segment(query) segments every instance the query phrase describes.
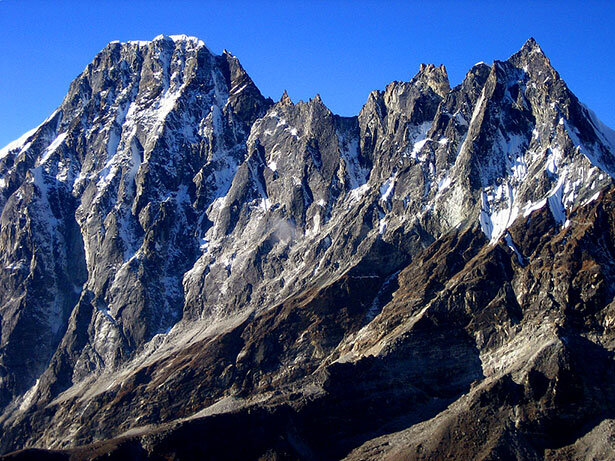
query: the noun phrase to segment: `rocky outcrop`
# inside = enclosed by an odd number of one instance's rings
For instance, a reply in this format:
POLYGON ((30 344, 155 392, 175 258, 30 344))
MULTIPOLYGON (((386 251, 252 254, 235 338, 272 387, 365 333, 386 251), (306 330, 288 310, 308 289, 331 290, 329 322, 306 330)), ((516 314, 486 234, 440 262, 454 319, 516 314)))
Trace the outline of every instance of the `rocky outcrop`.
MULTIPOLYGON (((278 103, 265 99, 233 55, 214 56, 197 38, 159 36, 151 42, 110 43, 76 79, 59 109, 37 129, 0 151, 0 244, 4 271, 0 276, 0 447, 4 452, 25 447, 64 449, 47 455, 75 459, 102 456, 202 458, 405 459, 581 458, 609 451, 603 434, 612 434, 611 321, 614 200, 615 135, 574 97, 533 39, 508 60, 474 66, 459 85, 451 89, 444 66, 423 65, 410 82, 394 82, 370 95, 358 117, 337 117, 319 97, 294 103, 286 92, 278 103)), ((41 452, 23 451, 11 457, 42 456, 41 452)))

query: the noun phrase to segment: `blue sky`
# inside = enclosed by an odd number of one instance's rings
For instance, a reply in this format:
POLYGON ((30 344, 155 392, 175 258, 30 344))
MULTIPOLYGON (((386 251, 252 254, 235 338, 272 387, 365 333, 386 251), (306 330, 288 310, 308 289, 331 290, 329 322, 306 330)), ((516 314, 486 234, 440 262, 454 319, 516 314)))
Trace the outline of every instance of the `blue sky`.
POLYGON ((204 40, 211 50, 219 54, 225 48, 237 56, 262 92, 277 100, 286 88, 293 100, 308 99, 318 93, 333 112, 345 115, 357 114, 371 90, 384 88, 391 80, 409 80, 418 70, 420 63, 446 64, 452 86, 458 83, 475 62, 505 59, 519 49, 529 36, 534 36, 569 86, 609 127, 615 127, 615 2, 611 1, 437 1, 284 1, 139 1, 92 0, 70 1, 0 0, 0 147, 41 123, 61 102, 70 83, 110 40, 149 40, 161 33, 194 35, 204 40))

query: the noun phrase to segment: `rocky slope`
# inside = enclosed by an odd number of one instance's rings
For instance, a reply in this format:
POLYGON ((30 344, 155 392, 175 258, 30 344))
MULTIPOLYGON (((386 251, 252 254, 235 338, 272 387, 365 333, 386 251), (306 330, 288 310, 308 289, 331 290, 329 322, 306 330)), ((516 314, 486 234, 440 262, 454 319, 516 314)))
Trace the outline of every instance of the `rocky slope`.
POLYGON ((575 98, 532 38, 509 60, 473 66, 461 84, 451 89, 444 66, 423 65, 409 82, 391 82, 384 91, 373 91, 357 118, 333 115, 319 97, 294 104, 285 93, 278 103, 265 99, 232 54, 213 55, 201 41, 186 36, 159 37, 150 42, 110 43, 74 82, 61 106, 42 125, 0 151, 0 257, 4 270, 0 275, 0 449, 4 452, 31 446, 62 451, 21 451, 8 458, 50 457, 84 459, 107 455, 149 459, 382 459, 524 459, 601 457, 613 451, 613 257, 615 250, 615 135, 575 98))

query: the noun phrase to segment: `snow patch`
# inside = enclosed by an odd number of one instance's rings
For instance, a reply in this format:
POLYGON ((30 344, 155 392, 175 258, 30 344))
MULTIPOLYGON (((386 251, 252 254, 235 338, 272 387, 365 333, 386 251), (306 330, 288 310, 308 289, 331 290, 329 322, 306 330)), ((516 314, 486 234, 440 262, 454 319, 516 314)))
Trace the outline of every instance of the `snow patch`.
POLYGON ((611 149, 611 153, 615 155, 615 131, 610 128, 601 121, 593 111, 583 104, 582 105, 585 109, 589 115, 591 123, 594 125, 594 129, 598 137, 611 149))
POLYGON ((38 379, 37 379, 34 385, 24 394, 23 399, 19 407, 19 411, 24 411, 29 407, 32 402, 32 400, 38 388, 40 380, 38 379))
POLYGON ((381 200, 384 202, 388 202, 394 190, 396 180, 396 176, 392 176, 384 182, 382 186, 380 188, 381 200))
POLYGON ((562 153, 560 149, 556 148, 550 148, 548 151, 547 160, 545 166, 547 172, 552 175, 556 175, 558 171, 558 167, 561 162, 562 157, 562 153))
POLYGON ((451 179, 449 176, 445 176, 438 181, 438 190, 441 191, 445 190, 445 189, 449 188, 449 187, 451 183, 451 179))
POLYGON ((245 84, 239 87, 238 86, 238 85, 233 86, 229 91, 229 94, 238 94, 244 90, 244 89, 249 85, 245 84))
POLYGON ((418 155, 423 147, 429 140, 430 139, 423 139, 419 141, 414 143, 413 148, 410 154, 411 158, 415 159, 419 156, 418 155))
POLYGON ((457 111, 454 115, 455 120, 459 126, 468 126, 468 123, 464 116, 462 115, 460 111, 457 111))
POLYGON ((369 175, 369 169, 361 165, 359 157, 360 155, 360 148, 359 139, 356 137, 349 138, 345 133, 338 132, 338 143, 340 147, 340 154, 344 161, 350 189, 356 189, 366 183, 369 175))
POLYGON ((387 225, 387 221, 386 218, 381 218, 379 221, 379 227, 378 231, 380 235, 383 235, 386 230, 387 225))
POLYGON ((367 184, 362 184, 364 185, 358 187, 351 190, 350 191, 350 196, 352 200, 360 200, 363 195, 369 190, 369 185, 367 184))
POLYGON ((543 199, 539 201, 534 203, 529 203, 524 207, 523 212, 523 216, 524 218, 530 215, 531 213, 544 207, 547 201, 547 199, 543 199))
POLYGON ((259 208, 266 212, 267 211, 271 208, 271 201, 267 198, 261 198, 258 204, 259 208))
POLYGON ((600 195, 601 191, 598 191, 582 204, 584 206, 598 199, 600 195))
POLYGON ((519 264, 523 266, 525 263, 524 259, 520 252, 518 250, 511 237, 510 233, 506 232, 504 237, 507 245, 516 255, 518 260, 519 264))
POLYGON ((547 199, 549 208, 557 223, 561 225, 565 222, 566 218, 566 214, 565 209, 562 202, 563 186, 563 182, 561 179, 560 181, 551 194, 547 199))
POLYGON ((416 160, 421 150, 426 143, 432 139, 427 138, 427 134, 431 128, 433 122, 424 122, 414 128, 410 134, 410 142, 412 146, 412 149, 409 154, 403 154, 405 155, 409 155, 411 158, 416 160))
POLYGON ((68 133, 65 132, 57 136, 53 142, 46 148, 42 155, 38 164, 44 164, 53 154, 58 148, 65 139, 68 133))
POLYGON ((313 217, 313 222, 312 233, 314 234, 318 234, 320 230, 321 226, 320 222, 321 218, 320 219, 320 214, 316 213, 313 217))
POLYGON ((33 134, 37 131, 38 127, 27 132, 23 135, 17 139, 11 142, 1 149, 0 150, 0 160, 7 156, 13 151, 19 149, 20 152, 26 148, 24 145, 33 134))
POLYGON ((484 189, 482 195, 482 208, 479 220, 481 229, 490 240, 492 242, 497 241, 505 230, 516 218, 518 214, 517 206, 513 206, 515 191, 508 183, 503 183, 495 188, 489 187, 484 189))

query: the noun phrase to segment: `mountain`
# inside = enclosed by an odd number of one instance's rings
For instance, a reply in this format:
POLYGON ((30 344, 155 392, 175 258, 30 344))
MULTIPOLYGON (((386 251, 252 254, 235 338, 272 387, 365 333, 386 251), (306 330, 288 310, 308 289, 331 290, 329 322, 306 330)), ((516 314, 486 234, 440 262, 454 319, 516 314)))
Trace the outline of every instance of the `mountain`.
POLYGON ((357 118, 334 115, 319 97, 293 103, 286 92, 277 103, 263 96, 235 57, 226 51, 218 57, 193 36, 160 36, 149 42, 109 43, 73 82, 63 103, 44 123, 0 151, 0 346, 0 451, 9 459, 126 459, 585 459, 611 457, 615 432, 615 302, 615 134, 573 95, 533 38, 508 60, 475 64, 458 87, 450 88, 445 66, 423 65, 410 82, 392 82, 382 91, 372 91, 357 118))

